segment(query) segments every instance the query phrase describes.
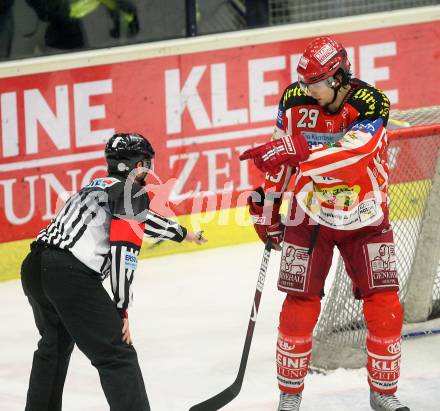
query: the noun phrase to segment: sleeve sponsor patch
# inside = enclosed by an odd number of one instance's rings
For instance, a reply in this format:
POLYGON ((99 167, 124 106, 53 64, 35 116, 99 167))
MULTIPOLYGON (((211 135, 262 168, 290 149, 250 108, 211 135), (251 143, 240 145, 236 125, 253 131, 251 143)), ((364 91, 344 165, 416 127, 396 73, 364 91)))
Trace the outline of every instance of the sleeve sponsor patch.
POLYGON ((127 251, 125 255, 125 259, 124 263, 125 265, 125 269, 130 270, 136 270, 137 266, 137 255, 133 252, 127 251))

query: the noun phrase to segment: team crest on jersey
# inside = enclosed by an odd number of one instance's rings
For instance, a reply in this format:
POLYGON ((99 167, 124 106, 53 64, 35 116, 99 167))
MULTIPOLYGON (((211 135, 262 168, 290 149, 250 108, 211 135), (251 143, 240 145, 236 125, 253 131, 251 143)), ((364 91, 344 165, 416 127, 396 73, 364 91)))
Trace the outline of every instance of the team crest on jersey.
POLYGON ((333 132, 334 128, 334 121, 332 120, 325 120, 326 127, 328 132, 331 133, 333 132))
POLYGON ((103 178, 99 178, 95 179, 89 183, 86 187, 96 187, 105 189, 106 188, 110 187, 119 182, 119 180, 115 178, 111 177, 105 177, 103 178))
POLYGON ((321 65, 322 66, 326 64, 331 58, 337 54, 337 50, 330 44, 326 44, 318 50, 314 55, 316 59, 321 65))

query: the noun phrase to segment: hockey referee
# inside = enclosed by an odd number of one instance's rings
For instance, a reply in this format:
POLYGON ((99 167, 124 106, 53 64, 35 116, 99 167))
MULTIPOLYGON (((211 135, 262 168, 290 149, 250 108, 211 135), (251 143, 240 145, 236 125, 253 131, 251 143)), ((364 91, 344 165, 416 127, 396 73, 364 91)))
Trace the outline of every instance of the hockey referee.
POLYGON ((22 265, 21 273, 22 285, 33 311, 35 322, 41 337, 34 355, 27 396, 26 411, 61 411, 63 389, 71 353, 75 343, 98 370, 102 387, 111 411, 144 411, 150 408, 136 352, 131 341, 127 311, 132 299, 132 284, 143 236, 167 238, 177 242, 185 240, 201 244, 206 241, 201 235, 190 232, 183 227, 149 210, 150 200, 143 186, 155 153, 147 139, 139 134, 117 133, 110 138, 105 148, 105 155, 108 166, 108 177, 95 179, 70 198, 49 225, 39 233, 22 265), (109 275, 114 302, 109 296, 101 283, 109 275))

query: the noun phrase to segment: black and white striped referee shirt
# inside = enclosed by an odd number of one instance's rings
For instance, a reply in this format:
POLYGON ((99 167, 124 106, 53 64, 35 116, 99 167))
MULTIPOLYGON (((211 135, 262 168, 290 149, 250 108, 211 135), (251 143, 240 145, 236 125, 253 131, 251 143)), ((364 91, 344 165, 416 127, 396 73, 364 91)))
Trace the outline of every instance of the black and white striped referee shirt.
POLYGON ((94 271, 102 279, 110 275, 116 307, 123 313, 132 301, 132 283, 137 264, 137 259, 144 236, 159 238, 180 242, 186 237, 187 229, 149 209, 150 200, 143 186, 118 175, 111 175, 107 177, 95 179, 77 193, 71 196, 48 226, 38 234, 37 241, 69 251, 80 261, 94 271))

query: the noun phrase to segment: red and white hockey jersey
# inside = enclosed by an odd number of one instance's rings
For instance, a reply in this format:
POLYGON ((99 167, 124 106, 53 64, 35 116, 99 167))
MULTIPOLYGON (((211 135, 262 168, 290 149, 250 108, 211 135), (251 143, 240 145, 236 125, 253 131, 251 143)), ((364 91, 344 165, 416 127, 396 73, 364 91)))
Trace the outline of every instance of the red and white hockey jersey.
POLYGON ((346 99, 337 113, 328 113, 312 98, 304 95, 296 82, 286 89, 281 100, 277 123, 277 134, 304 135, 311 146, 311 154, 308 160, 301 163, 297 170, 284 166, 276 176, 266 175, 265 191, 284 192, 294 172, 294 196, 299 207, 315 221, 325 226, 341 230, 351 230, 360 228, 382 220, 383 216, 388 214, 387 199, 388 178, 386 125, 389 112, 389 100, 380 90, 358 80, 353 80, 351 89, 346 99))

